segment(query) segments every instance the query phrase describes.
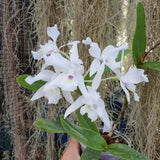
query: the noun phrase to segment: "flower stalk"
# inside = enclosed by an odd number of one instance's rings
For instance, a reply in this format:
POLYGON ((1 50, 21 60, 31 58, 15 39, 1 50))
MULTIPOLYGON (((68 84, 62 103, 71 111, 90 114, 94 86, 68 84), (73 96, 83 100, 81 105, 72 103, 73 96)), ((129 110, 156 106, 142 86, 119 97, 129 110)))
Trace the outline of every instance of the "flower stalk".
POLYGON ((153 50, 160 45, 160 42, 155 45, 156 46, 151 47, 149 51, 148 52, 144 52, 140 59, 139 64, 139 65, 143 65, 142 64, 146 56, 150 53, 151 53, 152 49, 153 50))
POLYGON ((70 59, 70 57, 64 52, 60 50, 59 49, 59 53, 60 53, 65 56, 69 61, 70 59))
POLYGON ((127 107, 127 99, 126 95, 125 95, 122 107, 121 111, 119 115, 112 128, 108 135, 110 137, 113 135, 114 131, 119 123, 121 119, 124 114, 127 107))

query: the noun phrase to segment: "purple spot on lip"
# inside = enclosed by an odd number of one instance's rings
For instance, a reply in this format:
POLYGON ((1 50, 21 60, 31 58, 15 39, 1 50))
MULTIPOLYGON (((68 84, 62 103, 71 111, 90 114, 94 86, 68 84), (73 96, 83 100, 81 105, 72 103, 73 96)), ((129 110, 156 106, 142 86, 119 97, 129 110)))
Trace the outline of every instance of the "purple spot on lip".
POLYGON ((73 77, 74 76, 70 75, 69 74, 68 79, 73 79, 73 77))
POLYGON ((108 61, 106 58, 105 60, 106 64, 108 61))
POLYGON ((49 53, 50 54, 55 50, 51 50, 47 52, 49 53))

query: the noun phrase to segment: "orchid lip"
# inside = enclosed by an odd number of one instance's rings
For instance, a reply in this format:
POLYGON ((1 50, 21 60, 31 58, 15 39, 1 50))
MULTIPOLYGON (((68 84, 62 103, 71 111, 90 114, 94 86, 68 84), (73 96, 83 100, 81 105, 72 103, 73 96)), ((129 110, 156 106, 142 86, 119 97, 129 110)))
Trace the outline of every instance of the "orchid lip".
POLYGON ((73 79, 73 77, 74 76, 70 75, 69 74, 68 79, 73 79))

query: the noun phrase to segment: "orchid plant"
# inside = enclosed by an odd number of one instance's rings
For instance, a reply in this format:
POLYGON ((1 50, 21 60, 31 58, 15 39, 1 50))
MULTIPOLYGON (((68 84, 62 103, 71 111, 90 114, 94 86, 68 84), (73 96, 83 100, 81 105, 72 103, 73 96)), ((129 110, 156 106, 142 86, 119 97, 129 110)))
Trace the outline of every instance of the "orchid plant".
POLYGON ((59 47, 55 44, 60 33, 56 25, 47 28, 47 34, 53 40, 49 40, 46 44, 40 46, 40 49, 36 52, 32 51, 33 58, 39 61, 43 59, 44 63, 39 73, 34 76, 26 75, 22 75, 17 78, 18 83, 25 88, 36 91, 31 99, 32 101, 43 97, 48 98, 48 104, 57 104, 63 96, 70 105, 66 110, 64 115, 61 115, 60 121, 53 121, 45 119, 39 119, 37 123, 38 128, 44 131, 55 133, 67 133, 76 139, 88 148, 82 153, 81 160, 88 160, 90 158, 98 159, 102 151, 108 152, 115 156, 128 160, 138 159, 141 160, 148 160, 148 158, 126 145, 118 143, 108 145, 100 134, 95 122, 98 118, 103 122, 104 126, 103 131, 110 133, 107 135, 111 136, 117 124, 114 123, 106 111, 104 102, 97 90, 100 85, 102 80, 112 79, 117 79, 125 94, 125 104, 130 103, 130 94, 134 93, 134 100, 139 102, 139 97, 136 91, 136 84, 143 82, 148 82, 147 75, 144 74, 144 69, 140 69, 143 67, 152 68, 150 69, 160 70, 160 62, 143 62, 146 45, 145 38, 145 17, 143 5, 138 2, 137 9, 137 22, 135 36, 134 36, 132 49, 133 59, 135 66, 129 68, 128 72, 124 74, 123 65, 124 56, 130 52, 127 43, 123 43, 121 46, 117 47, 110 45, 106 47, 101 51, 100 47, 88 37, 81 42, 79 41, 74 41, 59 47), (93 58, 90 68, 84 73, 85 68, 84 68, 82 60, 79 58, 78 47, 79 42, 83 45, 89 45, 89 53, 93 58), (74 112, 76 112, 80 127, 72 123, 71 123, 67 117, 74 112), (110 77, 103 79, 103 74, 110 70, 115 73, 115 77, 110 77), (69 54, 63 52, 62 49, 65 46, 71 46, 71 50, 69 54), (75 101, 72 96, 73 91, 81 94, 75 101), (45 69, 49 66, 53 66, 54 70, 45 69))

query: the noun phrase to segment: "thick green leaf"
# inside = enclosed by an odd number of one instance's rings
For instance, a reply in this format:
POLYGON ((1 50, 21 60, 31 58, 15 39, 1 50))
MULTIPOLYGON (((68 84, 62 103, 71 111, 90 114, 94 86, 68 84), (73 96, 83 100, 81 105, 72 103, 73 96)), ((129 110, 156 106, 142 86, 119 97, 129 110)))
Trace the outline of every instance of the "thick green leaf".
POLYGON ((60 122, 59 121, 55 121, 44 119, 39 119, 36 124, 39 129, 47 132, 54 133, 66 133, 66 132, 63 128, 60 122))
POLYGON ((80 114, 80 109, 78 109, 76 113, 77 113, 77 116, 80 126, 84 128, 87 128, 96 132, 99 133, 99 131, 95 122, 90 122, 92 121, 88 118, 87 113, 83 115, 80 114))
POLYGON ((111 143, 108 147, 107 152, 108 152, 113 155, 117 157, 121 158, 125 160, 149 160, 147 157, 143 156, 143 155, 132 148, 131 148, 128 146, 124 144, 118 143, 113 143, 112 145, 111 143))
POLYGON ((145 51, 146 47, 146 40, 145 23, 145 14, 143 4, 139 2, 137 6, 137 10, 135 11, 137 11, 136 20, 136 28, 132 44, 132 51, 134 63, 136 66, 137 67, 139 63, 141 57, 145 51))
POLYGON ((160 71, 160 62, 153 62, 149 61, 151 62, 146 62, 141 65, 137 66, 141 68, 143 67, 148 68, 155 70, 160 71))
POLYGON ((80 160, 98 160, 100 156, 101 152, 101 151, 94 150, 90 148, 86 148, 82 154, 80 160))
MULTIPOLYGON (((117 62, 121 61, 122 50, 121 50, 118 55, 116 59, 114 60, 117 62)), ((131 50, 127 49, 125 50, 124 51, 124 56, 125 56, 130 53, 131 53, 131 50)))
POLYGON ((100 134, 93 131, 92 130, 80 127, 77 126, 71 123, 69 120, 66 119, 65 120, 63 115, 62 114, 60 118, 61 122, 61 123, 66 132, 72 137, 74 138, 81 143, 90 148, 101 151, 106 150, 107 150, 108 147, 105 141, 100 135, 100 134))
POLYGON ((20 85, 25 88, 33 91, 36 91, 43 86, 46 82, 41 80, 35 82, 31 85, 26 82, 25 79, 29 76, 31 75, 23 74, 25 75, 22 75, 16 78, 16 80, 19 84, 20 85))

